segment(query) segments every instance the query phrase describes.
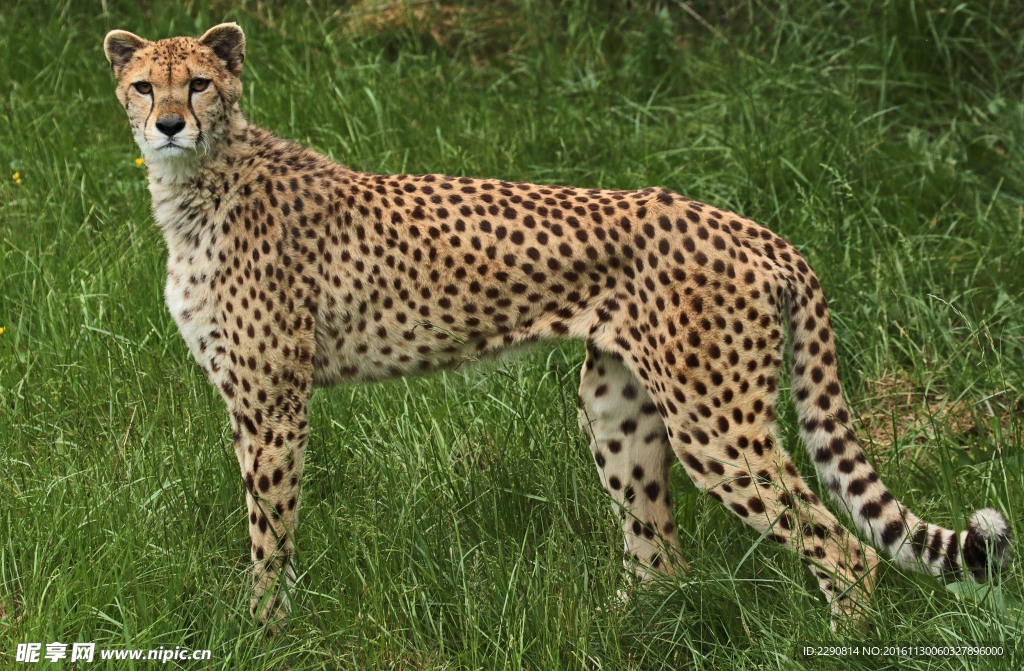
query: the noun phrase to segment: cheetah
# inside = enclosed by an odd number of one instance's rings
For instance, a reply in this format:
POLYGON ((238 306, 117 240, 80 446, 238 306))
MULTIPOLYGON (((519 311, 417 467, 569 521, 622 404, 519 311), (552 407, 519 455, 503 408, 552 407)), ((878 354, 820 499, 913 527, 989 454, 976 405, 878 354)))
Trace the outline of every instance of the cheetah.
POLYGON ((858 530, 901 565, 944 578, 980 581, 1006 563, 1010 528, 998 510, 979 509, 960 533, 923 521, 898 501, 882 482, 855 437, 838 376, 834 337, 825 296, 812 269, 788 241, 744 217, 656 188, 632 191, 573 188, 439 175, 381 175, 356 172, 247 122, 239 106, 245 39, 240 26, 226 22, 197 37, 177 37, 151 42, 120 29, 107 34, 103 48, 117 82, 116 91, 147 164, 154 217, 168 247, 166 303, 191 353, 227 405, 248 508, 253 580, 251 614, 273 628, 288 616, 295 577, 294 547, 312 388, 424 373, 542 339, 580 339, 587 346, 578 395, 579 422, 624 536, 626 569, 641 581, 685 569, 669 493, 669 468, 678 459, 694 484, 760 534, 800 554, 830 605, 833 628, 863 622, 879 565, 877 551, 847 530, 804 481, 778 436, 776 410, 788 329, 791 383, 803 443, 831 500, 846 510, 858 530))

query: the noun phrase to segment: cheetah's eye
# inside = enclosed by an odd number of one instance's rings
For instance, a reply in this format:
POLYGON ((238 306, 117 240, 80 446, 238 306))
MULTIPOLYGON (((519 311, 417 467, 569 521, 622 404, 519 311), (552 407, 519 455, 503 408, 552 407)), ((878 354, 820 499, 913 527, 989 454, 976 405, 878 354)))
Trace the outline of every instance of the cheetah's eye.
POLYGON ((210 79, 200 78, 196 78, 191 81, 191 90, 196 92, 200 92, 206 89, 210 83, 210 79))
POLYGON ((149 82, 141 81, 133 84, 133 86, 137 92, 144 95, 149 95, 152 91, 152 86, 149 82))

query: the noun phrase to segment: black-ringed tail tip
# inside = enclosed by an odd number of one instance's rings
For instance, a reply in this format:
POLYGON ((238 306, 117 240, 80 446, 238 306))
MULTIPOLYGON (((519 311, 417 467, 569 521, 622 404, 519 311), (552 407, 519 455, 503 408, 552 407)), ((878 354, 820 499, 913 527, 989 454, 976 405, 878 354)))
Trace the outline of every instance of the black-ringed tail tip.
POLYGON ((996 574, 1007 562, 1011 551, 1009 526, 1001 513, 991 508, 977 510, 969 519, 968 528, 960 534, 962 551, 963 566, 972 580, 977 582, 984 581, 989 573, 996 574))

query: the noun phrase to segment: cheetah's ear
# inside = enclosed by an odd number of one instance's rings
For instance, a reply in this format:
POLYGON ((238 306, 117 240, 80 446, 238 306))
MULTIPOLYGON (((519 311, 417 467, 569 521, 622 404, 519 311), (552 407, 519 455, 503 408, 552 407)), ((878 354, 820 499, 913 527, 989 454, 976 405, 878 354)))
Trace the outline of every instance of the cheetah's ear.
POLYGON ((136 51, 147 44, 146 40, 132 33, 121 30, 112 30, 106 36, 104 42, 104 50, 112 70, 116 73, 128 63, 136 51))
POLYGON ((224 23, 211 28, 198 40, 200 44, 209 48, 224 62, 230 72, 236 76, 240 74, 244 60, 245 38, 241 27, 236 23, 224 23))

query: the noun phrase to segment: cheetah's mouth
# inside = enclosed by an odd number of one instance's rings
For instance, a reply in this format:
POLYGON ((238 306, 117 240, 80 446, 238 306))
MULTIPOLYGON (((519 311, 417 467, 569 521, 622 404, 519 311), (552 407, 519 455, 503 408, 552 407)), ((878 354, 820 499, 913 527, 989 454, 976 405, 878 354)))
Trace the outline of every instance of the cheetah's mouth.
POLYGON ((194 143, 185 138, 177 136, 167 137, 156 138, 156 142, 151 143, 151 147, 161 153, 176 154, 185 152, 194 149, 194 143))
POLYGON ((159 146, 155 148, 162 151, 170 150, 181 151, 188 149, 183 145, 176 142, 172 139, 168 139, 163 143, 159 146))

